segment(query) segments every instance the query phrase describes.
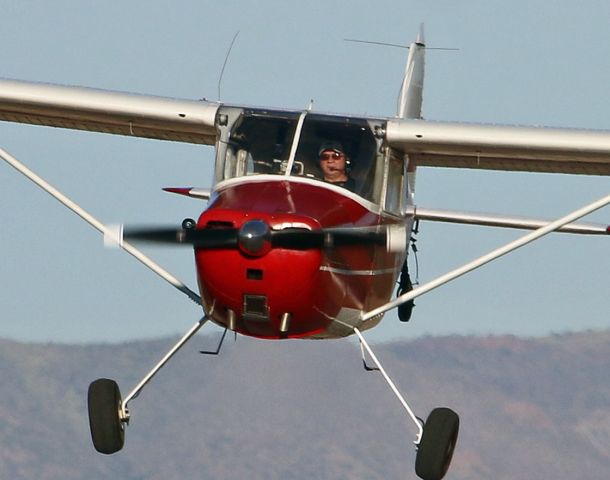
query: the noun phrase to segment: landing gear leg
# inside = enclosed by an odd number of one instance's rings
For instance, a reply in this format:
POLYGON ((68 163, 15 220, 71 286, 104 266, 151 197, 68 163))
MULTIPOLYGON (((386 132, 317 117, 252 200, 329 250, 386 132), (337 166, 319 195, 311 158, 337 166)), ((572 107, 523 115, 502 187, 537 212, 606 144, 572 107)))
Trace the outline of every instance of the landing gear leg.
POLYGON ((139 395, 141 391, 167 362, 171 359, 178 350, 182 348, 191 337, 208 321, 208 317, 204 316, 183 336, 122 401, 119 387, 115 381, 108 379, 98 379, 90 384, 88 392, 88 407, 90 428, 94 447, 99 453, 111 454, 121 450, 124 444, 125 429, 129 422, 130 416, 128 408, 128 403, 139 395))
POLYGON ((399 400, 409 416, 416 426, 418 430, 418 434, 414 444, 419 444, 423 434, 423 428, 422 423, 419 418, 415 415, 413 411, 388 375, 383 368, 379 361, 362 335, 360 331, 354 327, 354 331, 360 340, 361 344, 365 349, 388 384, 393 392, 399 400))
MULTIPOLYGON (((459 427, 459 417, 455 412, 447 408, 437 408, 432 411, 424 424, 415 414, 384 369, 359 330, 355 327, 354 330, 360 341, 361 348, 365 349, 380 372, 405 409, 407 413, 418 429, 418 434, 414 442, 417 447, 417 452, 415 470, 417 475, 424 480, 441 480, 447 472, 456 446, 459 427)), ((367 368, 365 363, 365 369, 373 371, 372 367, 367 368)))

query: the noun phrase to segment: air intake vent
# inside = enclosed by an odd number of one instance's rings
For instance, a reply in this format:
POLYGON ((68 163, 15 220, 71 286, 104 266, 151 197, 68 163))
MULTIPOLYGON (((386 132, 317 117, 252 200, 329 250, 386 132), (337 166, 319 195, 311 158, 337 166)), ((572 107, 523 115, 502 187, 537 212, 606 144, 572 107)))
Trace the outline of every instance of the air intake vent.
POLYGON ((262 280, 263 278, 263 270, 259 269, 252 269, 248 268, 246 273, 247 279, 252 280, 262 280))
POLYGON ((249 295, 244 295, 243 314, 244 319, 254 321, 259 321, 264 322, 269 321, 269 315, 266 296, 258 295, 249 295))
POLYGON ((232 228, 234 227, 234 223, 229 221, 211 220, 206 223, 205 228, 217 229, 226 228, 232 228))

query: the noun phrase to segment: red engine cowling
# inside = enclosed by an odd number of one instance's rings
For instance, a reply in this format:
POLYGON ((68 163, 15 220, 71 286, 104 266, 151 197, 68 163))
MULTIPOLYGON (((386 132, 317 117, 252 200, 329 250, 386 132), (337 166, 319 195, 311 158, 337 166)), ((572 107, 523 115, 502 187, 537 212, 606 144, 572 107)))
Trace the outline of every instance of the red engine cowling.
MULTIPOLYGON (((235 248, 207 250, 196 249, 195 254, 200 289, 207 308, 212 314, 214 321, 242 334, 265 338, 294 338, 308 336, 324 330, 329 322, 328 312, 321 313, 317 292, 322 254, 319 249, 308 249, 262 248, 254 252, 239 245, 235 248)), ((198 220, 197 229, 241 228, 245 224, 254 220, 265 223, 272 230, 288 228, 320 229, 319 223, 312 218, 292 214, 256 212, 213 208, 204 212, 198 220)))

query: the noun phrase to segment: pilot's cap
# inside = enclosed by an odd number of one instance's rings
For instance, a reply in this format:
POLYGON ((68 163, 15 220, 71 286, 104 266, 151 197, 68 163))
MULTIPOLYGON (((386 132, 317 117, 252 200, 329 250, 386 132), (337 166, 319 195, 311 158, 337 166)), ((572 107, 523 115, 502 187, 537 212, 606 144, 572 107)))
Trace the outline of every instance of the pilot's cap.
POLYGON ((341 143, 336 141, 334 142, 326 142, 322 144, 318 152, 319 157, 324 151, 329 150, 336 152, 340 154, 345 154, 345 151, 341 143))

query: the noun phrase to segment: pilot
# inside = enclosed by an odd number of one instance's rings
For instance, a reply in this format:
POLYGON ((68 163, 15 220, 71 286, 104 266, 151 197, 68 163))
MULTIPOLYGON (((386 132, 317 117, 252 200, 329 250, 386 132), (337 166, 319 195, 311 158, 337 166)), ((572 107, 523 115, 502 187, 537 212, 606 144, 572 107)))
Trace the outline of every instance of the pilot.
POLYGON ((328 142, 321 146, 318 153, 319 157, 319 164, 326 182, 349 189, 350 191, 354 191, 355 187, 355 183, 353 178, 349 177, 349 166, 350 162, 341 144, 337 142, 328 142))

